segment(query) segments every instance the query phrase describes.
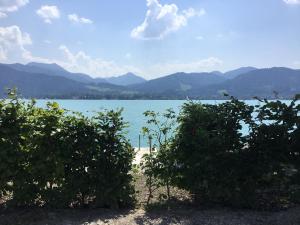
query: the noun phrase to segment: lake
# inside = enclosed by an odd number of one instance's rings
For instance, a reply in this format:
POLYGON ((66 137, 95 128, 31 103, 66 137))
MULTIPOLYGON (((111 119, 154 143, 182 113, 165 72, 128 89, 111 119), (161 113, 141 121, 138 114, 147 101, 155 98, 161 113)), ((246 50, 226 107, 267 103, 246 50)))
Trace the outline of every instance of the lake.
MULTIPOLYGON (((87 116, 91 116, 95 115, 95 112, 100 111, 106 109, 117 109, 124 108, 123 117, 125 121, 129 123, 129 128, 127 128, 127 136, 130 141, 132 145, 137 147, 139 142, 139 135, 141 132, 142 127, 146 125, 146 120, 142 113, 148 110, 153 110, 157 112, 164 112, 166 109, 171 108, 177 113, 179 113, 181 107, 185 101, 183 100, 50 100, 52 101, 58 102, 61 107, 68 110, 81 112, 87 116)), ((217 104, 225 101, 211 100, 202 100, 198 102, 205 104, 217 104)), ((44 108, 46 104, 49 100, 37 100, 37 105, 44 108)), ((141 136, 141 147, 147 147, 147 141, 141 136)), ((248 100, 247 103, 251 105, 259 104, 257 100, 248 100)), ((246 128, 244 128, 243 133, 247 132, 246 128)))

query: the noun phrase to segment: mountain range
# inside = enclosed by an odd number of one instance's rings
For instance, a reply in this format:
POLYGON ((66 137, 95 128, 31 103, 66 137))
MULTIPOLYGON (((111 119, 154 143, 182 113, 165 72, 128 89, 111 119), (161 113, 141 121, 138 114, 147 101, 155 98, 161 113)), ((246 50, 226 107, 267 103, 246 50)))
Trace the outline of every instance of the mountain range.
POLYGON ((150 80, 147 80, 132 73, 108 78, 94 78, 88 74, 70 72, 56 64, 48 64, 32 62, 27 64, 0 64, 0 98, 6 97, 7 88, 12 88, 16 87, 21 95, 26 98, 59 98, 82 99, 184 99, 188 98, 193 99, 224 99, 224 92, 241 99, 250 99, 255 96, 263 98, 275 98, 274 92, 277 92, 279 97, 285 99, 289 99, 300 92, 300 70, 281 67, 267 68, 260 69, 252 67, 244 67, 223 73, 218 71, 198 73, 187 73, 181 72, 150 80))

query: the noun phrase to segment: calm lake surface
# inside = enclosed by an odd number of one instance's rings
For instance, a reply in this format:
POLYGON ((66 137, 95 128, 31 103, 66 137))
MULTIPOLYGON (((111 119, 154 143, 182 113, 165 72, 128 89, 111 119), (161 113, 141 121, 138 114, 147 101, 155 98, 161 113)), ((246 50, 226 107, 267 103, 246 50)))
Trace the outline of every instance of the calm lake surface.
MULTIPOLYGON (((132 145, 137 147, 139 142, 139 135, 141 132, 142 127, 146 125, 146 120, 142 113, 148 110, 153 110, 157 112, 163 112, 167 109, 171 108, 177 113, 179 113, 181 106, 187 101, 181 100, 37 100, 37 105, 41 107, 45 107, 47 102, 52 101, 58 102, 61 107, 68 110, 81 112, 87 116, 93 116, 98 111, 106 109, 110 110, 124 108, 123 117, 125 121, 129 123, 129 128, 127 128, 127 136, 130 141, 132 145)), ((219 104, 225 101, 211 100, 202 100, 198 102, 205 104, 219 104)), ((147 141, 141 136, 141 147, 147 147, 147 141)), ((248 100, 247 103, 253 105, 258 104, 258 101, 254 100, 248 100)), ((243 133, 247 132, 247 128, 244 128, 243 133)))

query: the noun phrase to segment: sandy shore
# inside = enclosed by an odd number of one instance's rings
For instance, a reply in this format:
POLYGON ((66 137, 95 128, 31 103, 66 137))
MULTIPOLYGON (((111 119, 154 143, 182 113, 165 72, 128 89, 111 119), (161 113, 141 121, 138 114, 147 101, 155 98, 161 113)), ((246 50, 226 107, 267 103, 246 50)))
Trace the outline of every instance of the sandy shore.
POLYGON ((134 148, 135 150, 136 155, 134 160, 133 163, 134 164, 139 165, 144 154, 150 153, 149 152, 149 148, 145 147, 141 147, 140 149, 138 148, 134 148))

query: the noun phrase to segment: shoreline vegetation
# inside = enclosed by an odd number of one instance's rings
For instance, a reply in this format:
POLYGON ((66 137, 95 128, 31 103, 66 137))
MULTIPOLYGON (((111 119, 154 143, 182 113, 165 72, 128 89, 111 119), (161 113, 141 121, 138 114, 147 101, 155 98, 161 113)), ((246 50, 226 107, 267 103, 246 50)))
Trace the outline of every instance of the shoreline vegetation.
MULTIPOLYGON (((97 101, 101 100, 108 101, 151 101, 153 100, 158 101, 162 101, 167 100, 174 101, 178 100, 187 101, 191 100, 192 101, 212 101, 210 100, 219 101, 228 101, 228 98, 224 97, 224 98, 219 97, 213 98, 200 98, 202 97, 195 98, 191 98, 187 96, 184 96, 180 98, 127 98, 129 99, 123 98, 125 99, 119 98, 69 98, 54 98, 56 97, 50 98, 46 98, 48 97, 42 98, 24 98, 20 96, 19 99, 22 100, 26 101, 30 101, 33 99, 37 100, 54 101, 66 100, 70 101, 74 100, 75 101, 97 101)), ((291 101, 295 98, 294 97, 288 98, 269 96, 270 97, 264 99, 271 101, 278 101, 276 100, 285 101, 291 101)), ((254 100, 254 97, 249 97, 245 98, 239 98, 240 101, 249 101, 254 100)), ((7 98, 0 98, 0 100, 4 100, 7 98)))
POLYGON ((149 144, 148 148, 142 147, 139 151, 131 146, 124 133, 124 128, 131 125, 122 120, 122 111, 102 111, 89 118, 77 112, 67 113, 56 103, 48 103, 46 108, 37 107, 34 100, 29 102, 19 99, 14 90, 10 90, 7 100, 0 100, 0 220, 0 224, 44 224, 85 224, 101 224, 105 223, 120 224, 142 224, 153 221, 149 224, 196 224, 201 221, 205 224, 298 224, 300 220, 300 141, 300 108, 298 95, 289 103, 256 99, 264 104, 254 106, 248 105, 244 102, 228 96, 228 101, 215 105, 205 104, 189 101, 183 104, 179 115, 175 115, 173 110, 169 109, 162 113, 147 110, 144 114, 147 120, 141 129, 149 144), (250 131, 247 135, 240 134, 241 124, 246 125, 250 131))

